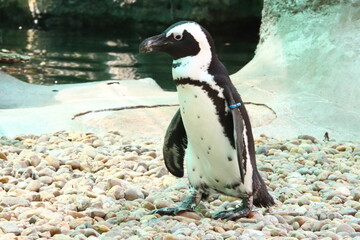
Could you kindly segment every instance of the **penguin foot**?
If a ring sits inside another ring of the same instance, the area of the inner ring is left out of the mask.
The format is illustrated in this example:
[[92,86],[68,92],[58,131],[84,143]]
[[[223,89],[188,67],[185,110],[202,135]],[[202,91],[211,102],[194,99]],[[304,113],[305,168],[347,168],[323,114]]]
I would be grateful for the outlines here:
[[177,207],[169,207],[157,209],[152,211],[151,214],[169,215],[174,215],[174,216],[181,212],[186,211],[193,211],[193,209],[192,208],[188,208],[179,206]]
[[152,211],[151,214],[170,215],[176,215],[180,212],[187,211],[194,211],[194,209],[199,203],[202,198],[203,194],[199,192],[194,189],[190,189],[190,194],[179,206],[175,207],[169,207],[158,209]]
[[251,209],[247,207],[245,208],[240,207],[234,209],[221,211],[217,213],[212,217],[215,219],[221,219],[234,220],[239,219],[237,218],[247,217],[248,215],[251,211]]
[[245,198],[244,197],[242,206],[239,207],[234,209],[226,210],[221,211],[216,213],[213,217],[215,219],[220,219],[235,220],[239,218],[246,217],[250,214],[253,206],[252,201],[253,198],[251,197],[249,198]]

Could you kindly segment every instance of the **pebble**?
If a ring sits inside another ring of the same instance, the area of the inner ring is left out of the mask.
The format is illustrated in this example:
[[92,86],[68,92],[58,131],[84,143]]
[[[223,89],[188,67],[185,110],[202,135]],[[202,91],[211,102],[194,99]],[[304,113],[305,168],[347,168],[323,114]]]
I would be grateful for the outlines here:
[[6,155],[4,153],[0,152],[0,159],[7,160],[8,160]]
[[127,200],[135,200],[141,198],[143,199],[144,198],[144,194],[138,189],[134,187],[130,187],[126,189],[124,193],[124,198]]
[[28,207],[30,206],[30,202],[28,200],[18,197],[2,197],[0,200],[1,206],[16,206],[20,207],[20,206],[24,207]]
[[12,220],[11,219],[11,213],[7,212],[0,212],[0,219],[4,219],[8,221]]
[[163,240],[181,240],[179,238],[172,234],[164,234],[163,236]]
[[16,222],[12,221],[3,221],[5,222],[0,222],[0,229],[5,233],[14,233],[16,235],[20,235],[21,231],[18,226]]
[[84,196],[80,196],[78,197],[77,197],[75,201],[75,205],[78,211],[83,211],[90,207],[91,205],[91,199],[88,197]]
[[113,197],[113,198],[117,200],[122,199],[123,199],[125,195],[122,187],[118,186],[114,186],[108,191],[108,195]]
[[352,208],[345,208],[347,209],[342,209],[338,212],[342,215],[350,215],[355,216],[355,215],[358,211],[356,209]]
[[217,194],[211,195],[207,201],[203,201],[193,212],[182,212],[176,216],[161,216],[149,213],[154,209],[178,205],[188,194],[189,188],[187,178],[178,178],[171,175],[165,167],[162,156],[162,140],[151,137],[140,136],[134,137],[111,132],[97,135],[90,133],[75,133],[62,131],[52,134],[44,134],[40,136],[19,136],[17,140],[9,139],[9,144],[1,145],[4,140],[0,138],[0,227],[0,239],[51,239],[64,240],[161,239],[290,239],[359,239],[360,207],[359,166],[360,154],[356,155],[353,151],[360,152],[360,143],[332,142],[321,142],[310,135],[288,140],[277,140],[265,135],[256,140],[257,161],[259,170],[277,204],[270,209],[256,208],[249,218],[243,218],[233,221],[212,219],[211,214],[219,210],[233,208],[242,202],[237,198]]
[[172,200],[163,199],[159,198],[158,198],[154,200],[153,205],[156,209],[158,209],[172,206],[174,204]]
[[336,233],[343,232],[351,233],[355,232],[354,228],[351,225],[347,224],[340,224],[336,229]]

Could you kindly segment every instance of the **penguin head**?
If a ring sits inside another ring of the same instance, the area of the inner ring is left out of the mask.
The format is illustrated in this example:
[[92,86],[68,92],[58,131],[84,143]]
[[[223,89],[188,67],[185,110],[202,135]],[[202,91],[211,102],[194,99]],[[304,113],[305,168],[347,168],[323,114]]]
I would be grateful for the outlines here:
[[213,41],[208,31],[198,24],[198,23],[190,21],[182,21],[172,25],[160,34],[146,39],[140,44],[139,49],[140,53],[157,52],[163,52],[168,54],[175,60],[187,57],[196,56],[201,53],[206,53],[211,54],[214,49]]

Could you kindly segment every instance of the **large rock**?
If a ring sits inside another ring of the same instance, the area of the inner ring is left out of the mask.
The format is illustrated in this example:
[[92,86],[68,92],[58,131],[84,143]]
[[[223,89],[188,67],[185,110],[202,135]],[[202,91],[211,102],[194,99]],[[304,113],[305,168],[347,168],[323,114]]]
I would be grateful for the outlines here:
[[[120,131],[124,133],[142,134],[147,133],[163,134],[168,123],[176,110],[172,105],[177,103],[177,95],[172,92],[165,92],[151,79],[98,82],[85,84],[75,84],[48,86],[41,86],[22,82],[0,71],[0,109],[2,109],[0,116],[0,136],[14,136],[20,134],[40,134],[64,130],[73,131],[96,132],[106,130]],[[154,108],[145,109],[157,105],[163,105],[156,109]],[[125,108],[131,108],[128,110],[120,110]]]
[[[123,134],[154,134],[162,136],[177,109],[178,98],[176,93],[163,91],[152,79],[94,82],[96,83],[44,86],[35,85],[22,82],[0,71],[0,106],[3,110],[0,116],[0,135],[13,136],[20,134],[40,134],[64,130],[71,131],[97,132],[106,131],[119,131]],[[254,127],[260,126],[271,123],[276,117],[272,110],[263,105],[246,104]]]
[[360,137],[360,110],[359,105],[360,85],[360,40],[360,1],[335,1],[331,0],[319,1],[304,0],[299,1],[265,0],[260,34],[261,38],[256,50],[256,54],[252,61],[232,77],[237,86],[243,94],[243,98],[255,102],[265,103],[276,112],[277,118],[271,124],[255,129],[256,133],[265,133],[277,137],[295,136],[301,134],[312,134],[321,140],[325,132],[329,132],[330,138],[343,139],[355,139]]

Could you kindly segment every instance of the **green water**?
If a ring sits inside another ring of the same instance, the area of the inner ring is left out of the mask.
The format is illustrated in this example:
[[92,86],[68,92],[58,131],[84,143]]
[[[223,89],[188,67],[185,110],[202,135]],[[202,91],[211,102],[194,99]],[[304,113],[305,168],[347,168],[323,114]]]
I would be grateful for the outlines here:
[[[31,60],[25,63],[17,64],[0,64],[0,69],[21,80],[31,83],[48,85],[57,84],[89,82],[90,81],[136,79],[150,77],[156,80],[161,87],[167,90],[174,90],[171,74],[171,60],[166,54],[156,53],[146,55],[138,53],[138,44],[148,36],[141,36],[134,33],[128,35],[125,31],[111,32],[105,30],[101,32],[88,29],[77,31],[71,31],[67,32],[54,30],[48,31],[32,29],[16,29],[0,28],[0,48],[31,56]],[[230,36],[214,36],[218,54],[230,73],[234,73],[252,59],[256,45],[256,41],[248,41],[244,39],[236,39]]]

